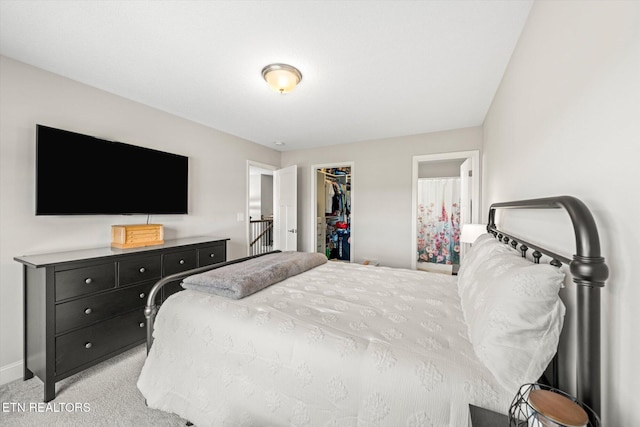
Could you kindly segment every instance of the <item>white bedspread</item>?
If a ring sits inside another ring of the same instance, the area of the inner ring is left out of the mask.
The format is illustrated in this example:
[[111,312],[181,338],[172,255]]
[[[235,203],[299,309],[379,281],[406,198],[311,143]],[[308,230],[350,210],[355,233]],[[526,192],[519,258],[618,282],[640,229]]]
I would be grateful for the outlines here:
[[173,295],[162,306],[156,319],[153,345],[137,384],[150,407],[175,413],[199,426],[467,426],[469,403],[506,413],[514,392],[503,390],[476,357],[468,339],[457,292],[456,277],[426,272],[329,262],[243,299],[233,300],[188,290]]

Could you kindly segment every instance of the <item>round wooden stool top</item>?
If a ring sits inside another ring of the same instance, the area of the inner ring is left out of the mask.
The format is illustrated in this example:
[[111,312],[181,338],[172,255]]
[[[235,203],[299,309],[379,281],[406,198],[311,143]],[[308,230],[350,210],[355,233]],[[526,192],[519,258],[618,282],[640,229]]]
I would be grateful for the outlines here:
[[532,390],[529,394],[529,403],[539,414],[543,415],[553,422],[569,427],[583,427],[587,425],[588,421],[588,416],[585,410],[572,400],[560,394],[545,390]]

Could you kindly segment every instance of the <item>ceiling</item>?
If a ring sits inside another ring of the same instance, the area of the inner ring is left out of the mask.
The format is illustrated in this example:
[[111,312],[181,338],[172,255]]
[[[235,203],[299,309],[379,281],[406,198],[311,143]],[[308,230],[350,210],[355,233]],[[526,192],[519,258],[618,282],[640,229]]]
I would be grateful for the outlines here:
[[[1,54],[72,79],[277,150],[291,150],[431,132],[481,125],[524,25],[533,0],[355,1],[122,1],[0,0],[0,50]],[[260,75],[263,66],[276,62],[288,63],[300,69],[304,78],[293,92],[282,96],[270,90]]]

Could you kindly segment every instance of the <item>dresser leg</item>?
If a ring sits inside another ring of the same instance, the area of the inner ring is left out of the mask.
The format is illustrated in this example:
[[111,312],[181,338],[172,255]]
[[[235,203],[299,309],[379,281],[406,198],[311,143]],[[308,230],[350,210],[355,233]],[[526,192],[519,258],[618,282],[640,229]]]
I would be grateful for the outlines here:
[[26,364],[24,368],[23,379],[24,381],[28,380],[34,377],[34,373],[26,367]]
[[44,384],[44,402],[48,402],[54,399],[55,399],[55,381],[45,381]]

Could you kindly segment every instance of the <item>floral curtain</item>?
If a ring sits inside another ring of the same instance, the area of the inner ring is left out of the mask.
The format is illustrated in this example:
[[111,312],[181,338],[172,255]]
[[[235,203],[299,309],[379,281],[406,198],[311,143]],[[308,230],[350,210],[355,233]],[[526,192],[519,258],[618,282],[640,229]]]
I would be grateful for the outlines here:
[[429,178],[418,180],[418,225],[417,254],[419,262],[428,262],[440,264],[459,264],[460,258],[460,178]]

